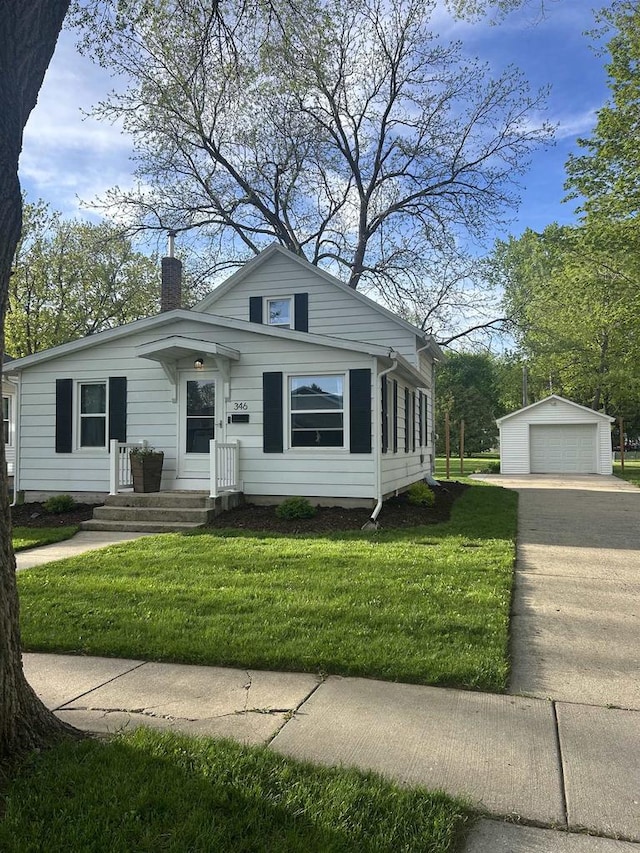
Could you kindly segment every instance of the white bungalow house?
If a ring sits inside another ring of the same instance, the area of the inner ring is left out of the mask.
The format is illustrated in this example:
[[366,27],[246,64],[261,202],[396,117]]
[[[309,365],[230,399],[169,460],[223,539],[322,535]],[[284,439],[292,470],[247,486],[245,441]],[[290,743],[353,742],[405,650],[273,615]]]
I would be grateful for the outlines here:
[[144,441],[165,453],[161,490],[206,490],[215,497],[224,489],[243,491],[248,500],[264,502],[299,494],[318,503],[374,505],[433,471],[434,364],[444,356],[433,340],[416,328],[334,277],[274,244],[221,284],[190,311],[179,307],[180,262],[172,257],[163,259],[162,313],[13,361],[10,372],[19,396],[16,486],[28,501],[64,492],[89,501],[129,488],[128,447]]

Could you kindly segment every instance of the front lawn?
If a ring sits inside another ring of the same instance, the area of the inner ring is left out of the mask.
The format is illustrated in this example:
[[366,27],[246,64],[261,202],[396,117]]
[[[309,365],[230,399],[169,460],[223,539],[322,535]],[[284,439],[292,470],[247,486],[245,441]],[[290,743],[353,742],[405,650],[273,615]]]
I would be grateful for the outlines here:
[[[450,478],[454,479],[458,479],[463,476],[468,476],[475,473],[499,473],[500,469],[500,461],[499,454],[495,453],[476,457],[464,457],[461,472],[461,462],[459,456],[451,456],[449,468]],[[436,457],[435,464],[435,476],[439,479],[446,479],[446,457]]]
[[71,538],[79,529],[78,525],[55,527],[50,528],[42,527],[14,527],[12,530],[12,538],[14,551],[19,551],[27,549],[55,543]]
[[320,672],[500,691],[505,688],[508,672],[507,642],[516,520],[516,493],[480,484],[472,486],[454,506],[451,520],[443,524],[369,534],[357,532],[326,536],[262,534],[235,530],[149,537],[32,569],[19,575],[24,650],[111,656],[273,670]]
[[614,463],[613,470],[614,475],[632,483],[635,485],[640,487],[640,461],[625,461],[624,472],[620,463]]
[[65,744],[33,756],[9,787],[4,818],[0,823],[0,850],[9,853],[36,851],[172,853],[216,851],[220,853],[327,853],[423,851],[427,853],[454,853],[462,848],[462,836],[470,819],[470,810],[462,803],[442,794],[396,786],[375,775],[350,770],[317,768],[284,758],[264,748],[246,748],[228,741],[200,739],[142,729],[107,742],[92,740]]

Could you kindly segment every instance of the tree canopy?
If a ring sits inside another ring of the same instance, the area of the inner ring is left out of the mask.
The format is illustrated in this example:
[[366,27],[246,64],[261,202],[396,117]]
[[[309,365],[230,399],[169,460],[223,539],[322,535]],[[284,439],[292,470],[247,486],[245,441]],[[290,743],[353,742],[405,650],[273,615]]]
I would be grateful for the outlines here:
[[141,0],[101,0],[99,26],[95,26],[94,7],[75,18],[86,25],[84,47],[99,63],[129,81],[126,89],[109,97],[95,109],[98,117],[121,120],[136,144],[138,191],[113,190],[104,201],[135,227],[195,229],[208,240],[215,270],[238,264],[274,240],[339,275],[354,287],[373,286],[396,301],[398,281],[408,291],[427,278],[437,259],[454,251],[462,234],[480,236],[517,201],[517,177],[525,170],[531,150],[549,137],[549,129],[534,123],[544,95],[530,94],[523,78],[513,67],[493,78],[486,66],[465,57],[460,44],[443,42],[430,30],[434,0],[308,0],[275,6],[231,0],[220,6],[220,19],[200,0],[171,0],[153,5]]
[[459,453],[460,421],[465,420],[465,455],[473,455],[490,450],[497,445],[498,433],[496,418],[505,413],[501,400],[500,381],[502,369],[499,360],[487,353],[460,352],[450,354],[438,370],[437,389],[436,431],[438,435],[437,453],[444,453],[445,430],[444,425],[445,413],[448,412],[451,426],[451,450]]
[[529,230],[520,238],[497,244],[496,263],[504,282],[507,311],[517,323],[517,339],[529,365],[532,385],[551,390],[594,408],[618,412],[636,408],[640,399],[640,382],[637,371],[640,355],[640,293],[637,286],[640,269],[638,236],[632,222],[626,228],[619,224],[605,226],[601,221],[598,225],[548,226],[541,235]]
[[24,205],[22,237],[17,249],[9,289],[9,304],[5,324],[5,349],[15,357],[23,356],[147,316],[158,311],[160,277],[157,259],[134,251],[131,242],[107,223],[93,224],[78,220],[65,220],[41,201]]
[[638,144],[640,132],[640,7],[636,0],[618,0],[600,12],[598,19],[603,27],[602,32],[611,36],[606,45],[610,58],[607,68],[612,99],[598,111],[597,122],[591,138],[578,140],[585,153],[571,157],[567,165],[568,181],[571,197],[582,199],[582,208],[589,216],[603,216],[610,220],[638,219],[640,212],[640,150]]

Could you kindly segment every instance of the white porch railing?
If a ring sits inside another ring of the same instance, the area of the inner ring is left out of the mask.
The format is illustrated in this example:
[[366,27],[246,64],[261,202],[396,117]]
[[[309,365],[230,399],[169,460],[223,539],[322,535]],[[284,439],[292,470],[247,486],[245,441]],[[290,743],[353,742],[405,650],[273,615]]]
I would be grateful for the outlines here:
[[239,444],[237,440],[226,442],[220,442],[214,439],[210,441],[210,494],[211,498],[217,498],[220,493],[226,491],[237,491],[241,490],[239,474]]
[[143,442],[131,443],[123,443],[116,440],[110,440],[110,446],[109,461],[110,481],[109,494],[112,495],[118,494],[121,489],[126,489],[133,488],[133,484],[129,456],[129,451],[134,448],[142,447]]

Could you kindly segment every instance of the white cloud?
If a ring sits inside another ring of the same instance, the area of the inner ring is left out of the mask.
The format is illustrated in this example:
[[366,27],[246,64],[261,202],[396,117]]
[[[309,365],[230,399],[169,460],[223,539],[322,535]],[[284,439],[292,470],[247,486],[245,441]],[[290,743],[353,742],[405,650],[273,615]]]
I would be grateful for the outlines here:
[[568,115],[561,117],[556,120],[558,125],[556,133],[556,139],[561,140],[590,134],[594,127],[597,120],[596,109],[590,109],[583,112],[572,115]]
[[71,33],[63,32],[34,109],[25,128],[23,149],[20,161],[20,179],[30,199],[42,198],[65,215],[84,213],[79,200],[90,201],[115,184],[127,186],[133,184],[131,156],[133,149],[131,141],[118,123],[108,124],[86,116],[87,112],[113,88],[113,82],[109,75],[78,54]]

